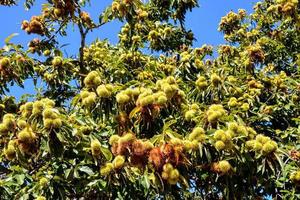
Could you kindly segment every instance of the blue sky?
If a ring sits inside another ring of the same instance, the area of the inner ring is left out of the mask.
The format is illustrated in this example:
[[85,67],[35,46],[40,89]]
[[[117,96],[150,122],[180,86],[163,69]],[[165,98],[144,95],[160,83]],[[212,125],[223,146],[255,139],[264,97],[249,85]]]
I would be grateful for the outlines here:
[[[199,0],[200,7],[193,10],[193,12],[187,14],[186,21],[186,26],[194,31],[194,33],[197,40],[194,44],[194,46],[201,46],[204,44],[210,44],[215,46],[224,43],[222,34],[217,31],[218,25],[222,16],[226,15],[230,10],[236,11],[240,8],[244,8],[250,13],[254,4],[258,0]],[[35,6],[28,11],[25,10],[21,2],[19,6],[13,7],[0,7],[0,22],[3,26],[0,32],[0,46],[4,46],[4,39],[12,33],[18,33],[20,34],[11,41],[25,45],[27,45],[28,41],[36,37],[36,35],[27,35],[19,28],[23,19],[29,19],[33,15],[38,15],[40,12],[42,0],[37,0]],[[98,30],[88,35],[87,42],[89,44],[97,38],[104,39],[108,38],[112,44],[118,42],[117,34],[122,23],[117,22],[113,22],[102,27]],[[69,44],[66,48],[69,55],[74,55],[77,53],[79,46],[79,35],[77,29],[70,27],[68,36],[60,39],[61,44]],[[88,11],[93,19],[97,20],[100,12],[104,10],[105,7],[111,4],[112,0],[91,0],[91,6],[87,7],[85,11]],[[31,81],[25,81],[25,89],[23,89],[16,87],[11,88],[11,94],[18,98],[25,93],[33,93],[33,87]]]

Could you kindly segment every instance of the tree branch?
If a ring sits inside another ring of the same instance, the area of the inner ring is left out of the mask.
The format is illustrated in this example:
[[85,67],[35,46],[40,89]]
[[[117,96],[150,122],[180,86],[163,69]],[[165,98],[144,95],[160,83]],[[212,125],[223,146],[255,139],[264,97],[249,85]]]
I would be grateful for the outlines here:
[[[86,68],[85,70],[84,63],[84,58],[83,60],[84,54],[84,49],[86,41],[86,36],[89,30],[89,29],[84,30],[83,24],[79,20],[78,26],[81,38],[80,46],[79,51],[79,62],[80,72],[81,74],[85,74]],[[82,75],[81,77],[81,85],[83,85],[83,79],[84,79]]]

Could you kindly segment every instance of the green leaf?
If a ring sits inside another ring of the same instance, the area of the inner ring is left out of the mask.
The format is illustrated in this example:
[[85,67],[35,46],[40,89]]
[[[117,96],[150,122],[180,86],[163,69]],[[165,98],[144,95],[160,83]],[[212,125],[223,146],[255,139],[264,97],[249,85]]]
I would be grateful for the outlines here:
[[282,170],[284,169],[284,164],[282,160],[279,155],[275,153],[274,155],[276,158]]
[[169,130],[168,130],[164,133],[167,135],[171,138],[182,138],[182,135],[179,134],[173,131]]
[[105,11],[99,16],[99,23],[102,24],[109,22],[112,18],[112,10],[110,5],[109,7],[107,7]]
[[18,199],[20,200],[28,200],[29,198],[29,194],[25,194]]
[[104,156],[105,156],[106,160],[111,161],[113,156],[112,155],[112,154],[109,149],[102,147],[101,146],[101,151]]
[[65,177],[66,179],[70,179],[72,177],[74,170],[75,169],[66,169],[65,172]]
[[17,182],[19,185],[23,185],[25,179],[25,175],[23,174],[18,174],[20,175],[16,175],[15,178]]
[[163,133],[165,133],[171,126],[177,122],[177,121],[178,120],[174,119],[172,120],[171,120],[167,122],[164,123],[163,129]]
[[162,139],[163,141],[163,135],[161,134],[157,135],[154,136],[150,139],[151,143],[155,144],[153,143],[159,143]]
[[16,36],[20,34],[17,33],[14,33],[10,35],[4,40],[6,45],[8,45],[9,44],[11,39]]
[[129,117],[131,120],[139,111],[140,113],[141,108],[140,107],[136,107],[130,112]]
[[96,185],[97,185],[98,181],[99,180],[95,180],[87,184],[88,187],[92,187]]
[[107,184],[108,183],[104,180],[100,179],[99,181],[101,188],[105,188]]
[[82,172],[84,172],[89,175],[94,175],[95,174],[91,168],[87,166],[81,166],[81,168],[80,166],[78,170]]
[[141,184],[147,189],[151,188],[150,187],[150,183],[149,179],[147,175],[144,175],[141,181]]

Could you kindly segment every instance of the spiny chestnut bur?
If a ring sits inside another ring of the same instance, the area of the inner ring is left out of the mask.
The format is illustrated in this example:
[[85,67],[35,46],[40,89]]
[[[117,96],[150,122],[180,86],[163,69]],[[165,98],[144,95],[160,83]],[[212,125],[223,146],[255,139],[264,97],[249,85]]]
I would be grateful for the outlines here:
[[118,138],[118,137],[113,135],[110,140],[110,141],[112,145],[111,149],[113,154],[116,155],[128,155],[129,153],[132,149],[132,144],[136,139],[135,135],[131,133],[125,133],[123,136]]
[[230,164],[227,160],[223,160],[212,164],[212,171],[213,171],[222,175],[226,175],[227,174],[232,170],[232,166]]
[[184,91],[180,90],[175,78],[172,76],[168,76],[167,78],[160,80],[157,81],[156,84],[157,89],[163,91],[168,100],[169,100],[176,97],[177,96],[183,98],[185,97]]
[[41,101],[37,101],[33,103],[32,115],[38,116],[36,115],[41,115],[45,106],[44,104],[45,103]]
[[101,79],[100,76],[97,71],[92,71],[85,77],[84,81],[85,87],[90,88],[97,88],[97,85],[98,87],[101,83]]
[[89,27],[92,27],[93,23],[92,25],[92,20],[88,12],[83,11],[80,13],[80,17],[85,24]]
[[48,57],[49,56],[51,55],[51,51],[47,49],[47,51],[46,49],[43,53],[43,55]]
[[130,97],[128,95],[120,93],[119,92],[116,96],[116,99],[119,104],[125,104],[129,102],[130,101]]
[[154,103],[155,99],[152,91],[151,90],[147,90],[145,91],[139,95],[138,99],[137,100],[136,104],[142,106],[142,107],[147,106]]
[[47,200],[46,197],[42,196],[38,196],[35,200]]
[[162,174],[162,178],[168,182],[169,184],[174,185],[179,181],[180,174],[178,170],[175,168],[173,168],[172,164],[168,163],[164,165],[163,168]]
[[98,139],[95,139],[91,141],[91,149],[92,155],[96,157],[100,156],[101,152],[101,144]]
[[214,137],[215,142],[216,140],[215,144],[215,148],[219,151],[226,149],[230,149],[232,144],[232,140],[231,142],[233,136],[231,132],[230,131],[226,131],[226,132],[223,130],[217,130],[216,132],[215,130]]
[[60,1],[56,0],[54,1],[53,2],[54,6],[53,4],[52,14],[55,20],[56,19],[64,19],[70,16],[73,16],[75,11],[76,5],[72,0],[68,0]]
[[199,107],[198,105],[194,103],[195,104],[190,105],[188,110],[184,113],[184,117],[186,121],[197,121],[197,114],[198,116],[200,109],[199,111]]
[[0,66],[1,70],[4,70],[9,67],[11,62],[9,57],[4,57],[0,59]]
[[49,180],[45,177],[43,177],[39,180],[39,184],[41,188],[46,188],[48,186]]
[[215,73],[213,73],[210,78],[212,85],[216,87],[217,86],[222,82],[221,77],[219,76]]
[[195,127],[188,137],[189,140],[192,141],[196,140],[197,141],[202,142],[204,141],[206,136],[205,134],[205,130],[201,127]]
[[50,128],[56,129],[60,128],[62,125],[62,119],[60,118],[58,110],[57,110],[53,108],[46,108],[43,112],[42,114],[43,116],[44,127],[47,129],[52,129]]
[[52,65],[54,68],[58,68],[62,66],[63,64],[63,58],[59,56],[55,56],[57,57],[54,57],[52,61]]
[[76,132],[75,135],[81,138],[82,137],[84,137],[84,135],[89,135],[90,133],[91,131],[92,133],[93,127],[91,127],[87,125],[84,126],[80,126],[76,128]]
[[127,104],[131,101],[136,99],[141,93],[145,91],[145,88],[128,88],[125,90],[123,90],[119,92],[116,96],[116,101],[117,99],[118,104],[122,105],[126,105]]
[[244,103],[241,105],[241,109],[244,111],[248,111],[250,109],[250,105],[248,103]]
[[131,164],[136,167],[140,168],[144,168],[147,163],[148,163],[148,159],[149,153],[154,146],[151,142],[147,140],[145,141],[139,140],[135,140],[132,144],[131,155],[129,159]]
[[124,166],[125,162],[125,158],[126,157],[119,155],[115,157],[112,163],[113,164],[113,168],[116,170],[120,169]]
[[16,120],[14,115],[12,114],[5,114],[3,117],[2,123],[0,125],[0,134],[3,135],[7,135],[9,131],[10,132],[13,132],[15,130],[16,126]]
[[246,142],[246,146],[250,151],[254,151],[258,153],[266,156],[267,155],[274,153],[278,148],[278,146],[276,142],[272,140],[268,137],[261,134],[260,134],[256,136],[255,140],[250,140]]
[[143,142],[140,140],[135,140],[132,145],[132,149],[133,151],[132,153],[137,156],[142,156],[146,153],[146,149]]
[[27,118],[28,118],[32,116],[37,117],[37,116],[41,116],[44,110],[44,109],[48,108],[52,108],[55,106],[55,102],[54,101],[47,98],[46,98],[33,102],[28,102],[20,106],[20,110],[22,117]]
[[26,118],[31,116],[33,108],[33,102],[28,102],[26,103],[20,107],[20,111],[21,111],[23,117]]
[[102,98],[108,98],[112,96],[112,92],[114,88],[113,85],[109,84],[105,84],[107,85],[102,85],[98,86],[96,91],[97,91],[98,96]]
[[194,119],[196,117],[197,111],[193,109],[191,110],[187,110],[189,111],[185,112],[184,116],[186,121],[190,121]]
[[126,133],[121,137],[120,138],[118,141],[120,144],[125,143],[132,143],[135,139],[135,138],[134,134],[130,133]]
[[214,104],[210,106],[207,112],[207,118],[208,122],[213,123],[217,122],[218,120],[226,114],[226,112],[222,105],[218,104]]
[[118,142],[120,138],[120,136],[118,135],[112,135],[109,140],[109,144],[112,145],[118,143]]
[[22,27],[21,25],[22,30],[24,30],[29,34],[33,33],[35,34],[44,35],[45,33],[45,22],[43,17],[41,16],[33,16],[29,22],[25,20],[22,23]]
[[215,147],[218,151],[224,150],[226,148],[226,144],[222,141],[218,140],[217,142],[216,140]]
[[25,120],[18,120],[17,123],[18,128],[22,129],[26,128],[28,124],[27,123]]
[[105,166],[101,167],[100,172],[101,175],[104,176],[109,175],[114,168],[114,167],[113,163],[106,163]]
[[97,97],[96,93],[92,92],[84,91],[83,90],[80,94],[81,99],[82,103],[82,105],[88,108],[92,107],[96,102]]
[[164,160],[163,153],[162,153],[160,148],[158,147],[156,147],[152,149],[149,154],[149,159],[148,157],[149,162],[153,164],[153,165],[156,169],[160,169],[163,165],[165,161]]
[[195,83],[197,88],[200,90],[205,90],[208,86],[208,84],[206,78],[203,76],[199,76]]
[[183,144],[185,151],[189,152],[189,151],[193,150],[197,150],[199,148],[199,144],[201,144],[196,140],[191,140],[193,141],[188,140],[184,140],[183,143]]
[[298,171],[293,171],[290,175],[290,179],[294,184],[299,185],[300,185],[300,169],[296,170]]
[[165,94],[162,93],[158,96],[156,104],[157,102],[158,105],[162,105],[166,104],[168,100]]
[[4,156],[5,154],[6,159],[11,160],[13,160],[16,156],[15,141],[10,141],[7,147],[4,151]]
[[29,144],[33,144],[35,142],[36,136],[30,127],[28,127],[24,129],[18,133],[17,137],[19,142],[22,143]]
[[228,106],[232,108],[237,106],[238,104],[238,100],[234,97],[232,97],[229,99]]

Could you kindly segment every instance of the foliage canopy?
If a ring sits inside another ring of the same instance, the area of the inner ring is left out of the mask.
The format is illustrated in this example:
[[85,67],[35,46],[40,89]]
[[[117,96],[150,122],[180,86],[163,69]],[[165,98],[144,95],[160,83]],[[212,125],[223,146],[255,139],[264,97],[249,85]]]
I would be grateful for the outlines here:
[[[7,199],[163,199],[258,199],[268,195],[278,199],[299,199],[300,171],[300,7],[298,0],[264,0],[255,4],[252,15],[241,9],[237,13],[230,12],[220,20],[219,28],[227,42],[216,47],[207,45],[197,48],[193,47],[194,36],[192,31],[185,28],[185,14],[198,5],[197,0],[115,0],[104,12],[99,14],[99,21],[94,21],[85,10],[86,4],[93,3],[86,0],[49,0],[44,4],[40,15],[23,21],[21,28],[29,34],[39,35],[25,47],[10,42],[11,36],[5,40],[6,45],[0,49],[0,178],[0,199]],[[114,20],[123,22],[118,44],[112,45],[106,40],[97,40],[90,45],[85,42],[87,34]],[[24,87],[23,81],[31,77],[35,83],[40,80],[47,85],[29,101],[27,95],[18,101],[6,95],[12,83]],[[77,56],[65,57],[57,40],[58,35],[67,37],[66,27],[76,25],[80,33],[80,48]],[[2,0],[1,5],[12,6],[19,2]],[[29,8],[36,2],[27,0],[24,5]]]

